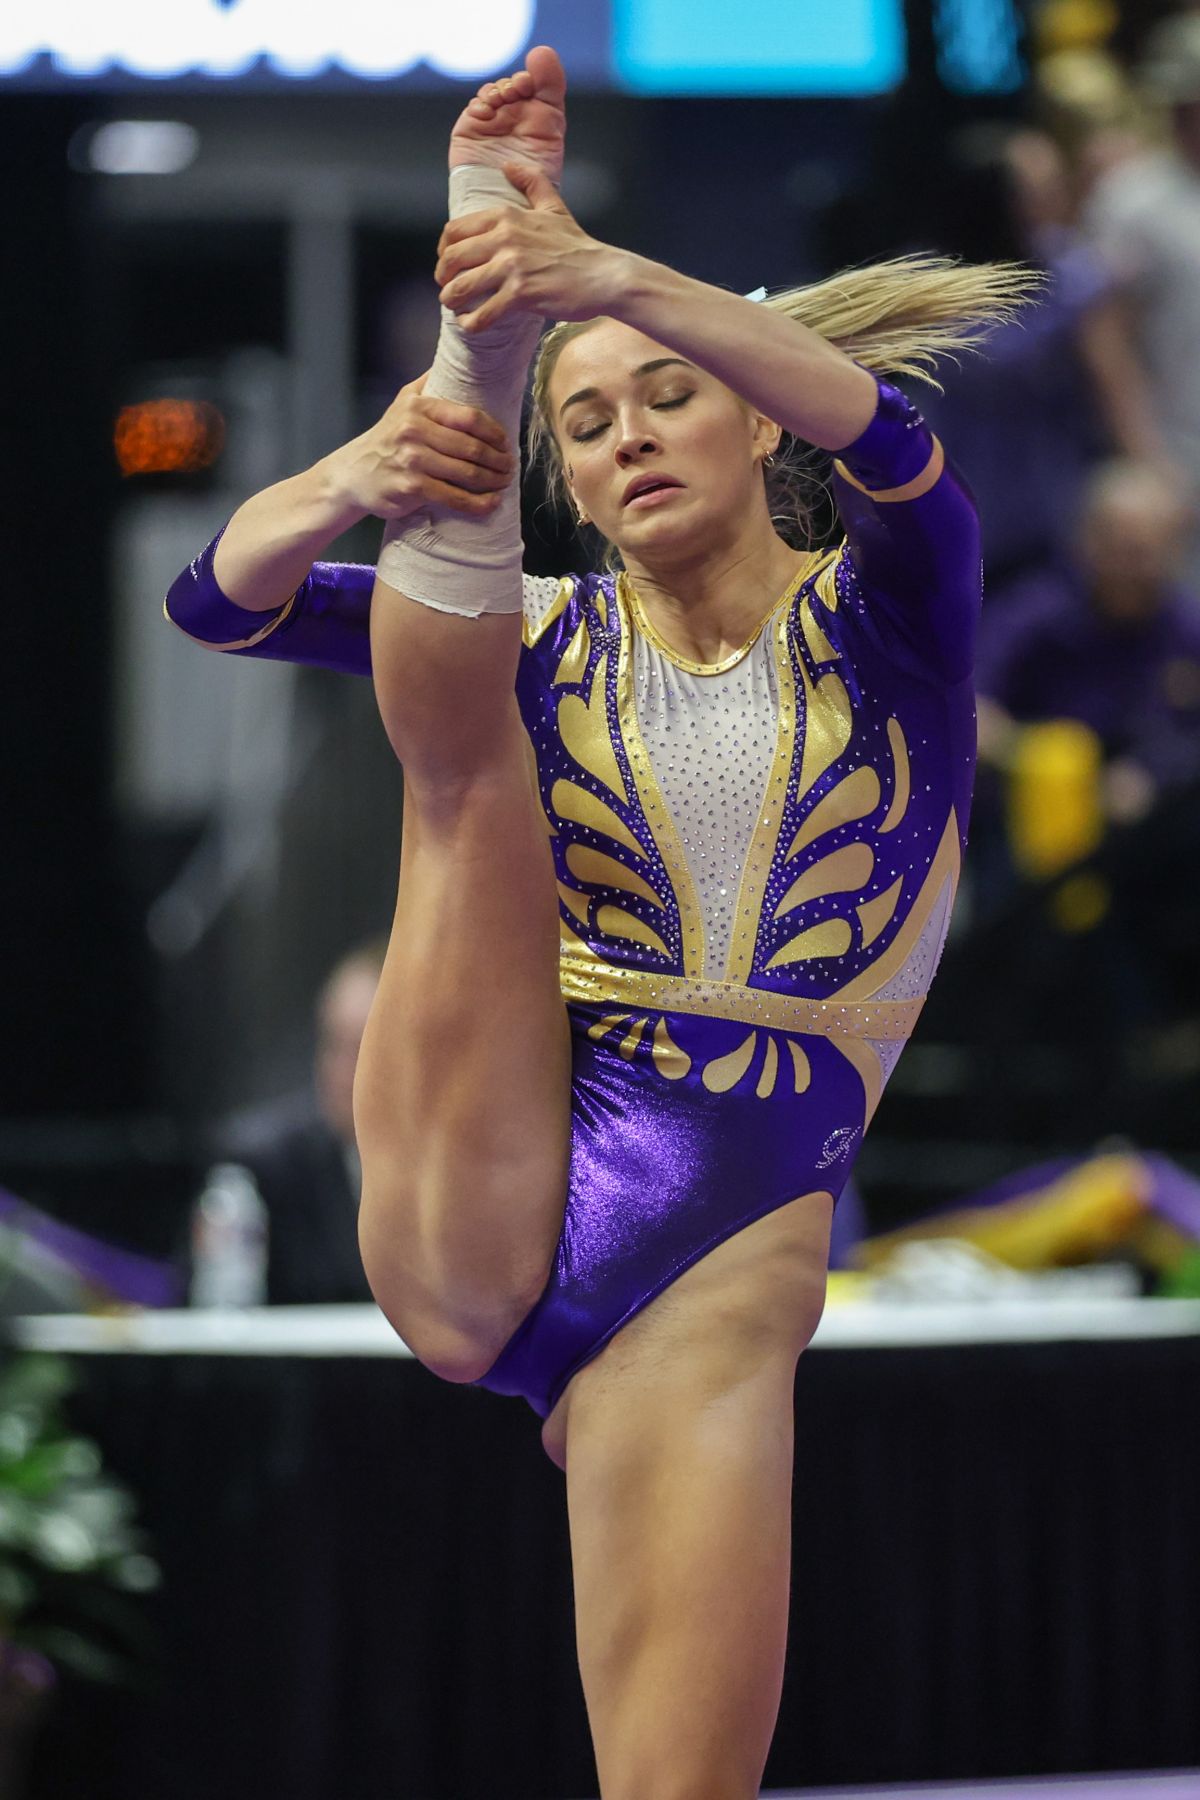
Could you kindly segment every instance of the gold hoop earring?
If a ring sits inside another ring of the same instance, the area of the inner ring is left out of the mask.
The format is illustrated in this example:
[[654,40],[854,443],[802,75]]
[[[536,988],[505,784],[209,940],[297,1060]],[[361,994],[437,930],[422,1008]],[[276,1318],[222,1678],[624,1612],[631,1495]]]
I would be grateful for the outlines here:
[[772,452],[766,455],[763,460],[763,465],[764,469],[770,468],[775,465],[775,454]]

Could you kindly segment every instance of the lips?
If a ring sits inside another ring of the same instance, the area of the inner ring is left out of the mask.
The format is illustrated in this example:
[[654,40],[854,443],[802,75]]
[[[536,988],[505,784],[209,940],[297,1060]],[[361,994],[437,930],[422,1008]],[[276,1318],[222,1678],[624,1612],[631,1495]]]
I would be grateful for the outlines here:
[[621,505],[628,505],[642,495],[664,490],[681,488],[684,484],[670,476],[644,472],[633,479],[626,487]]

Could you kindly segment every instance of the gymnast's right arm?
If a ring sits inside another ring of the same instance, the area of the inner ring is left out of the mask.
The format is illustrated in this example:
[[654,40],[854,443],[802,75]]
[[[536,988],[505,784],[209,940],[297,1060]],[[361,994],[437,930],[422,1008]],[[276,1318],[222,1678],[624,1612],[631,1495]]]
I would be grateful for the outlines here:
[[477,520],[489,517],[517,467],[501,426],[479,408],[424,394],[424,378],[406,386],[376,425],[305,471],[252,496],[170,587],[164,609],[167,618],[206,648],[318,665],[353,673],[370,674],[369,613],[374,570],[367,566],[316,561],[336,536],[369,514],[390,522],[403,520],[432,503]]

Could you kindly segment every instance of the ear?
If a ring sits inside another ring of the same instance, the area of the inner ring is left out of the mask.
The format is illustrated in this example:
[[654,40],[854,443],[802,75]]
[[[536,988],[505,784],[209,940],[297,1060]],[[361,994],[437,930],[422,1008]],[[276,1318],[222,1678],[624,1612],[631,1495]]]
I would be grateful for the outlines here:
[[752,443],[758,455],[758,460],[763,461],[777,451],[782,437],[782,427],[775,421],[760,413],[753,413],[752,418]]
[[561,465],[564,488],[570,503],[576,514],[577,524],[582,525],[590,524],[590,520],[580,505],[573,486],[572,471],[564,457]]

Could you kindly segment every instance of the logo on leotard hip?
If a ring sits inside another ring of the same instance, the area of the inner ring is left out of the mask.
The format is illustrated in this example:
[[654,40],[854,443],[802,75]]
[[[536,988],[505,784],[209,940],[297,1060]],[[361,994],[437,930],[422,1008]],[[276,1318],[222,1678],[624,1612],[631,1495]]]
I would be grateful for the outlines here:
[[843,1127],[835,1131],[826,1139],[820,1156],[815,1165],[817,1169],[824,1170],[844,1157],[859,1134],[860,1127]]

